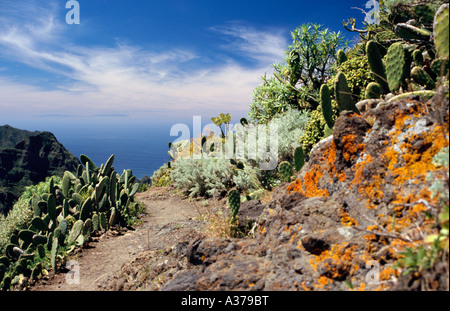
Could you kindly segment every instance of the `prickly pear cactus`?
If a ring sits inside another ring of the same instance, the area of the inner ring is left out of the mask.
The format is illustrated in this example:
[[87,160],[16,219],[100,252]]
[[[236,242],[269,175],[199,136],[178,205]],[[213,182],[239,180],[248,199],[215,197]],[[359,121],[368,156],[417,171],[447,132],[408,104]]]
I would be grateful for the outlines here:
[[295,169],[298,173],[300,171],[304,164],[304,155],[303,148],[300,146],[299,146],[295,148],[294,153],[294,163]]
[[380,98],[382,94],[382,90],[381,86],[377,83],[376,82],[372,82],[368,84],[365,91],[365,98],[368,99],[378,99]]
[[320,101],[322,108],[322,112],[325,120],[329,128],[333,128],[334,124],[332,107],[331,100],[331,96],[329,88],[326,84],[323,84],[320,89]]
[[292,167],[290,163],[286,161],[284,161],[279,164],[278,170],[283,180],[289,182],[293,173]]
[[431,70],[438,76],[445,76],[448,74],[449,70],[449,58],[444,59],[440,58],[434,60],[431,65]]
[[93,213],[92,220],[92,227],[93,231],[99,231],[100,229],[100,218],[98,214],[96,212],[94,215]]
[[435,87],[435,83],[425,70],[418,66],[417,66],[412,69],[411,74],[412,79],[418,84],[424,86],[428,89],[434,89]]
[[388,50],[386,58],[386,74],[389,87],[391,91],[398,91],[402,84],[405,78],[406,70],[406,59],[405,52],[403,47],[403,43],[399,42],[391,45]]
[[240,195],[238,191],[236,190],[230,190],[228,194],[228,204],[230,208],[232,217],[233,219],[236,218],[240,208]]
[[59,246],[59,242],[58,238],[53,238],[51,252],[51,265],[54,271],[56,270],[56,259]]
[[82,231],[84,222],[81,220],[77,220],[74,224],[69,234],[68,241],[68,245],[73,244],[81,233]]
[[441,5],[441,6],[436,13],[433,25],[433,31],[435,46],[438,53],[439,57],[445,58],[449,56],[449,3]]
[[338,65],[340,65],[346,61],[347,61],[347,57],[346,53],[342,50],[338,50],[336,57],[337,55],[337,61]]
[[347,83],[347,81],[344,73],[340,72],[339,72],[335,79],[335,97],[338,104],[339,109],[342,111],[347,110],[354,111],[358,113],[359,113],[359,111],[356,107],[352,97],[351,91]]
[[423,56],[422,51],[418,50],[415,50],[413,53],[413,57],[414,63],[418,66],[422,66],[423,64],[424,59]]
[[379,50],[377,42],[371,40],[367,43],[366,47],[366,51],[368,60],[372,73],[374,80],[379,83],[382,87],[384,93],[389,93],[389,87],[387,81],[385,69],[384,65],[382,61],[382,57]]

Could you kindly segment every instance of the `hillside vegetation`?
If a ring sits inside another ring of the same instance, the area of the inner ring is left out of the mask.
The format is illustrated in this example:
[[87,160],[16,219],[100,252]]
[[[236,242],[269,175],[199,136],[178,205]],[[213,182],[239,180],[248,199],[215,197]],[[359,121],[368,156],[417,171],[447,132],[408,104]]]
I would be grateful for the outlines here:
[[[444,1],[387,1],[382,4],[378,23],[365,23],[363,29],[357,29],[353,19],[344,21],[344,27],[361,38],[350,48],[340,33],[334,33],[322,26],[313,24],[303,25],[292,32],[292,44],[287,48],[284,64],[275,64],[273,77],[263,76],[261,85],[255,91],[248,118],[240,120],[243,128],[250,130],[256,124],[278,124],[280,149],[277,170],[260,170],[258,161],[214,157],[222,138],[210,135],[196,140],[169,144],[172,160],[153,175],[154,185],[173,185],[191,197],[227,197],[230,210],[230,227],[249,229],[254,238],[235,241],[206,238],[198,240],[190,251],[193,269],[176,276],[164,289],[181,290],[255,289],[278,290],[409,289],[436,290],[448,289],[448,124],[449,93],[448,72],[448,3]],[[258,220],[250,224],[240,215],[240,207],[255,198],[263,211]],[[229,127],[229,118],[223,115],[213,119],[218,126]],[[209,156],[202,159],[185,159],[195,153]],[[234,142],[239,141],[239,130],[224,135],[235,135]],[[366,277],[375,275],[377,281],[370,282]]]
[[[354,46],[344,41],[342,34],[315,24],[303,25],[292,31],[292,44],[287,47],[283,64],[273,64],[273,75],[265,75],[253,95],[248,117],[240,120],[241,126],[230,132],[231,115],[223,113],[211,120],[221,131],[189,140],[169,143],[170,162],[164,164],[152,177],[152,185],[176,191],[190,200],[227,202],[228,208],[223,214],[217,209],[227,229],[219,234],[185,235],[149,260],[134,260],[146,273],[139,285],[131,274],[123,276],[121,287],[159,290],[449,290],[449,8],[448,1],[380,0],[381,9],[377,16],[369,16],[361,29],[357,29],[354,18],[344,21],[344,28],[359,37]],[[25,288],[50,270],[57,271],[74,248],[86,246],[91,237],[117,225],[124,226],[134,221],[141,207],[133,198],[138,188],[130,170],[117,175],[112,166],[113,156],[99,168],[87,156],[82,156],[77,170],[28,189],[8,217],[0,219],[0,288],[4,290]],[[276,166],[264,170],[264,158],[251,156],[251,143],[267,132],[257,132],[258,125],[278,129],[278,152],[265,154],[275,156]],[[243,157],[227,158],[223,146],[228,143],[234,152],[244,145]],[[210,212],[205,222],[217,220]],[[133,274],[135,269],[125,266]],[[164,255],[168,260],[159,262]],[[157,271],[147,272],[157,266]]]

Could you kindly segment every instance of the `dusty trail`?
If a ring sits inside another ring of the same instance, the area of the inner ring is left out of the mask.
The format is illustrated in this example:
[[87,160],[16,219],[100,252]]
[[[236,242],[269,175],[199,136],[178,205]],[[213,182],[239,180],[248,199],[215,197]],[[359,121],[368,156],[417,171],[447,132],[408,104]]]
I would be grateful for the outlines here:
[[191,231],[196,222],[195,218],[201,214],[199,206],[181,199],[178,195],[172,194],[161,188],[151,188],[147,192],[136,195],[136,199],[144,204],[146,208],[146,216],[142,218],[143,224],[136,226],[134,230],[127,230],[121,233],[110,231],[99,237],[97,241],[91,242],[91,248],[83,249],[80,253],[73,256],[72,260],[76,260],[79,266],[79,284],[71,284],[67,282],[65,273],[59,273],[52,276],[47,280],[43,279],[30,289],[34,291],[95,291],[109,289],[106,284],[110,282],[125,264],[143,252],[154,250],[163,249],[186,233],[186,229]]

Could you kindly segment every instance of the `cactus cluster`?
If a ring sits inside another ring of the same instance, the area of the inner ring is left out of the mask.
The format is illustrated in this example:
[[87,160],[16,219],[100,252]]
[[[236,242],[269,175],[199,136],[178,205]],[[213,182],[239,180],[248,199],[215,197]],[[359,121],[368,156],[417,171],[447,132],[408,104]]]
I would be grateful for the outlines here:
[[240,199],[240,195],[238,191],[234,189],[233,189],[228,192],[228,198],[227,202],[231,212],[232,220],[235,220],[238,214],[240,208],[240,204],[241,200]]
[[[384,94],[391,92],[398,92],[402,86],[404,91],[407,87],[407,81],[413,82],[427,89],[432,89],[436,87],[437,78],[448,75],[449,39],[449,4],[442,4],[432,19],[432,11],[429,6],[424,5],[416,6],[415,11],[416,15],[426,22],[433,21],[433,31],[432,33],[426,29],[417,27],[413,25],[402,23],[397,24],[395,28],[395,33],[398,38],[396,43],[388,45],[384,61],[382,51],[387,48],[380,44],[378,39],[374,40],[369,40],[366,45],[366,53],[374,79],[381,87]],[[368,92],[369,98],[372,98],[371,92]]]
[[441,6],[436,13],[433,25],[433,31],[434,43],[437,51],[440,58],[448,58],[449,54],[449,4],[447,3]]
[[105,165],[98,167],[85,155],[80,156],[81,163],[78,167],[76,174],[66,171],[59,186],[54,184],[52,178],[49,183],[49,192],[41,195],[34,194],[30,201],[31,206],[34,216],[28,227],[17,232],[10,237],[10,243],[6,248],[6,255],[0,258],[0,289],[6,290],[11,286],[18,275],[28,278],[36,278],[42,269],[42,265],[33,265],[33,261],[41,262],[46,260],[49,253],[51,266],[56,272],[58,264],[58,259],[66,248],[77,246],[82,246],[88,243],[90,236],[100,231],[108,229],[116,224],[126,226],[130,210],[137,208],[133,198],[138,189],[138,183],[135,183],[136,177],[132,175],[131,170],[126,170],[120,175],[115,172],[113,165],[114,155],[109,158]]

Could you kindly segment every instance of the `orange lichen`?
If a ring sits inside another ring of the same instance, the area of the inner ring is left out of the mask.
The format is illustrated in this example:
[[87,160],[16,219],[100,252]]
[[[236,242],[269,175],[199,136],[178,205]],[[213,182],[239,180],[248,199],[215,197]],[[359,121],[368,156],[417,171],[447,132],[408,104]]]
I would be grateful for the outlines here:
[[342,208],[341,209],[340,211],[341,215],[341,223],[343,227],[347,227],[356,226],[358,225],[357,221],[350,216],[349,213]]
[[345,160],[348,161],[354,160],[358,152],[364,152],[365,148],[365,145],[361,143],[360,144],[356,144],[356,135],[349,134],[351,135],[347,135],[342,138],[343,148],[343,155]]
[[328,197],[329,193],[327,189],[319,189],[317,186],[318,183],[323,174],[318,165],[314,165],[311,170],[304,174],[303,178],[295,180],[294,182],[289,185],[287,189],[289,193],[293,191],[298,192],[307,197],[324,197],[322,196]]
[[303,281],[301,285],[303,290],[306,291],[311,291],[312,289],[306,286],[304,282]]
[[324,163],[324,167],[328,167],[328,171],[330,175],[334,175],[335,171],[336,151],[336,147],[334,141],[332,141],[329,147],[325,149],[324,153],[320,160],[320,162]]
[[380,271],[380,278],[379,276],[380,281],[388,281],[392,279],[394,277],[398,277],[399,273],[399,270],[390,266],[388,266],[386,267]]
[[364,179],[363,173],[366,166],[374,161],[374,160],[369,154],[365,154],[363,160],[364,158],[364,160],[356,164],[355,164],[354,168],[355,174],[354,178],[351,183],[351,185],[357,185],[361,183]]
[[[348,242],[344,242],[339,244],[334,244],[329,250],[325,250],[318,255],[313,255],[314,257],[310,259],[310,263],[314,270],[317,271],[319,265],[323,265],[327,269],[328,273],[327,278],[336,279],[341,279],[345,278],[344,273],[352,274],[360,268],[356,263],[355,257],[356,253],[357,245],[353,245],[349,246]],[[323,280],[323,276],[317,281]]]
[[318,278],[317,283],[315,286],[315,288],[323,288],[324,286],[329,284],[332,283],[332,280],[324,276],[322,276]]

